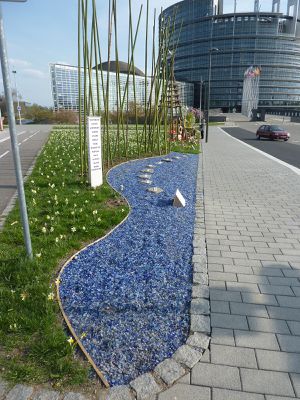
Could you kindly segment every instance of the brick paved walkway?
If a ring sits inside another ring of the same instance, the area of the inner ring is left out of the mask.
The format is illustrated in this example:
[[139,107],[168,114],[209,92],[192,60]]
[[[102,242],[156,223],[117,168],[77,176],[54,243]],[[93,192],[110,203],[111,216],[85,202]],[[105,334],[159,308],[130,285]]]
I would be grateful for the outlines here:
[[250,149],[226,135],[216,127],[210,130],[209,143],[204,145],[204,177],[206,232],[211,303],[212,341],[210,350],[182,381],[159,396],[160,400],[282,400],[300,398],[300,176],[274,161]]

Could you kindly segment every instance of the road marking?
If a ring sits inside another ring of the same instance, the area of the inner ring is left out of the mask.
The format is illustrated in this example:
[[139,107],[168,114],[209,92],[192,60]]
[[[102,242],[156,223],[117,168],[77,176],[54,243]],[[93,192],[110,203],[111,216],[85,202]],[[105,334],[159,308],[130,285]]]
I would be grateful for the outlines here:
[[40,130],[39,130],[35,132],[31,135],[28,137],[30,138],[34,137],[36,134],[40,132]]
[[272,160],[277,162],[282,165],[285,166],[290,169],[298,175],[300,175],[300,169],[277,158],[250,145],[234,137],[219,127],[220,130],[228,136],[234,140],[238,141],[239,142],[253,150],[259,153]]
[[[10,139],[10,136],[6,138],[0,140],[0,144],[1,143]],[[19,133],[16,135],[19,136],[27,132],[28,131],[23,131]]]
[[6,152],[1,155],[0,156],[0,160],[2,158],[10,152],[8,151],[6,151]]
[[24,143],[33,137],[38,133],[41,131],[37,131],[35,132],[27,138],[23,140],[23,141],[18,144],[19,146],[23,143]]

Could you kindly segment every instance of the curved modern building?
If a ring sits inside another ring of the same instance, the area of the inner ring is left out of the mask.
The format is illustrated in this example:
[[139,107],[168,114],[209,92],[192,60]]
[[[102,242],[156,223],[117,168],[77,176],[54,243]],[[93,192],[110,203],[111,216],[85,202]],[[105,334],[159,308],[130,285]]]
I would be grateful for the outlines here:
[[[234,12],[224,13],[225,5],[222,0],[183,0],[167,8],[160,16],[160,27],[166,26],[175,18],[175,28],[171,30],[171,47],[176,50],[174,68],[176,80],[191,82],[197,84],[199,97],[195,100],[195,105],[199,104],[201,80],[206,88],[209,77],[209,60],[211,55],[211,108],[235,108],[240,109],[242,101],[244,76],[246,70],[251,66],[258,66],[261,70],[259,86],[259,107],[265,108],[269,110],[278,108],[285,109],[300,109],[300,0],[287,0],[287,9],[282,11],[281,0],[272,0],[272,8],[269,12],[261,11],[259,0],[255,0],[251,12],[236,12],[236,6],[246,6],[235,0]],[[249,3],[241,0],[242,3]]]

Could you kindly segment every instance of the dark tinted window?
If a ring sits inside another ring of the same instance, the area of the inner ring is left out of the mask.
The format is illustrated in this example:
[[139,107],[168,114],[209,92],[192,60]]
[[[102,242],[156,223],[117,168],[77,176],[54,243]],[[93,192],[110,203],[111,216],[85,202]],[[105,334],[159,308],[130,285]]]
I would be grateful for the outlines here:
[[271,127],[272,132],[273,131],[284,131],[284,129],[279,126],[273,125]]

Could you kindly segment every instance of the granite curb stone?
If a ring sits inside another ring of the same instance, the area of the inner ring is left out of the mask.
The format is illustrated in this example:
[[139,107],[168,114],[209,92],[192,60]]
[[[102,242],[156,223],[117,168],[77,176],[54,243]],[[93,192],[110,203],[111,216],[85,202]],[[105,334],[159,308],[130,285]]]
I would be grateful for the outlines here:
[[43,390],[35,394],[32,398],[32,400],[59,400],[60,398],[60,393],[55,391]]
[[180,364],[173,359],[166,359],[157,366],[154,371],[168,386],[173,384],[174,382],[183,377],[186,373],[185,369],[180,366]]
[[9,392],[6,397],[6,400],[30,400],[34,390],[33,387],[32,387],[19,384],[15,386],[9,391]]
[[6,394],[8,390],[8,384],[0,378],[0,398]]
[[106,396],[105,395],[105,400],[133,400],[135,397],[131,391],[130,391],[129,387],[124,385],[125,386],[118,386],[110,389]]
[[64,400],[87,400],[87,398],[81,394],[79,393],[78,393],[71,392],[67,393],[63,399]]
[[159,386],[155,380],[152,374],[148,373],[147,373],[140,376],[134,380],[130,382],[130,386],[135,390],[137,400],[143,400],[154,399],[156,395],[157,394],[162,391],[162,387]]
[[174,353],[173,358],[178,362],[185,365],[186,367],[191,368],[199,361],[202,355],[202,352],[200,352],[193,348],[188,345],[183,345]]

